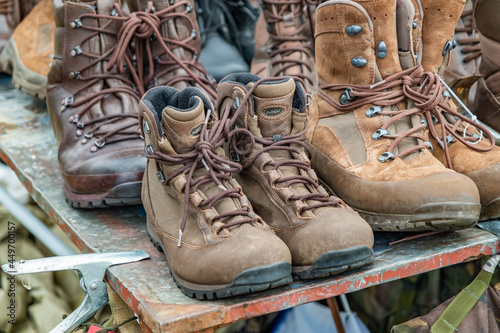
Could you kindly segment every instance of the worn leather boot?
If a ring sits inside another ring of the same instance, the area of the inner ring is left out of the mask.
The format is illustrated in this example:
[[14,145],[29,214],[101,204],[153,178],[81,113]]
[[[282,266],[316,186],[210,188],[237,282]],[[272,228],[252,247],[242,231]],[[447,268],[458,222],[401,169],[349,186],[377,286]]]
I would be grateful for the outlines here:
[[478,189],[469,178],[447,169],[430,152],[431,146],[425,131],[427,124],[420,110],[411,103],[405,103],[414,79],[422,73],[422,69],[416,66],[403,71],[399,62],[396,13],[397,5],[396,0],[358,1],[326,1],[318,7],[316,14],[315,44],[319,91],[312,103],[306,137],[311,145],[313,167],[332,192],[360,213],[375,230],[399,231],[404,230],[447,230],[465,228],[475,225],[480,211]]
[[313,45],[313,28],[308,13],[308,5],[305,0],[261,0],[262,13],[257,22],[255,31],[256,45],[254,56],[251,66],[251,72],[260,77],[274,77],[286,75],[299,77],[303,80],[307,91],[317,91],[317,81],[314,64]]
[[22,18],[20,4],[20,0],[8,0],[4,2],[0,8],[0,52],[7,45],[8,41],[14,30],[21,20]]
[[226,126],[229,130],[229,151],[233,161],[240,163],[244,170],[234,175],[252,204],[255,210],[287,245],[292,255],[292,269],[294,277],[301,279],[315,278],[337,273],[373,262],[373,233],[369,226],[359,215],[337,198],[330,196],[318,182],[317,176],[311,168],[304,137],[305,127],[307,119],[306,100],[303,90],[299,83],[288,77],[261,80],[257,76],[249,74],[234,74],[225,78],[218,86],[218,104],[217,109],[223,121],[228,118]]
[[53,0],[44,0],[35,7],[21,23],[17,26],[4,49],[0,55],[0,66],[2,71],[7,73],[12,74],[12,83],[19,89],[31,95],[45,100],[46,90],[47,78],[54,51],[54,32],[55,26],[53,12]]
[[177,284],[186,295],[202,299],[214,299],[264,290],[285,284],[291,281],[290,253],[286,246],[272,231],[253,210],[240,185],[231,177],[231,173],[240,170],[239,165],[226,159],[222,146],[224,142],[223,123],[217,121],[209,95],[196,88],[190,87],[180,91],[170,87],[157,87],[148,91],[141,101],[140,110],[148,160],[142,192],[143,203],[147,214],[147,230],[155,245],[165,252],[172,274]]
[[[435,123],[429,127],[431,139],[434,149],[433,154],[446,166],[472,179],[478,188],[482,207],[480,220],[500,217],[500,187],[496,185],[500,182],[500,148],[495,146],[494,136],[483,126],[458,113],[450,93],[442,80],[443,74],[450,60],[450,54],[455,44],[452,39],[456,23],[461,15],[466,0],[449,2],[445,0],[420,0],[424,11],[422,35],[423,52],[421,58],[416,60],[421,63],[426,72],[416,82],[414,89],[418,94],[416,99],[423,103],[419,107],[427,113],[432,115],[433,120],[428,123]],[[484,84],[480,83],[478,89],[478,96]],[[481,42],[486,39],[481,36]],[[487,63],[488,59],[482,62]],[[487,11],[494,8],[490,7]]]
[[478,87],[472,109],[481,121],[496,131],[496,137],[500,137],[500,105],[500,62],[499,58],[500,50],[500,34],[499,30],[500,10],[500,1],[496,0],[492,0],[486,1],[476,1],[474,16],[477,22],[477,27],[480,33],[481,47],[483,57],[478,71],[484,76],[478,81]]
[[[149,1],[145,0],[128,1],[128,5],[131,11],[130,18],[123,24],[121,37],[125,45],[133,35],[134,52],[137,60],[138,72],[143,82],[145,90],[155,86],[170,86],[180,89],[191,86],[197,87],[209,93],[214,101],[216,96],[215,90],[216,86],[215,81],[207,72],[199,60],[201,45],[198,26],[194,6],[194,0],[171,0],[167,1],[159,0]],[[113,57],[113,61],[118,60],[122,57],[123,52]],[[120,60],[117,66],[121,69]]]
[[[140,203],[140,193],[142,177],[146,163],[138,120],[138,103],[140,99],[138,92],[132,88],[139,83],[129,79],[129,69],[120,74],[114,69],[108,69],[108,60],[114,48],[122,46],[117,43],[117,35],[123,21],[118,15],[120,4],[111,0],[85,1],[67,1],[63,2],[56,0],[54,4],[55,32],[55,49],[54,60],[48,75],[47,94],[47,104],[52,125],[58,144],[58,155],[60,167],[65,184],[65,192],[68,203],[76,207],[89,208]],[[133,67],[131,58],[125,57],[129,68]]]

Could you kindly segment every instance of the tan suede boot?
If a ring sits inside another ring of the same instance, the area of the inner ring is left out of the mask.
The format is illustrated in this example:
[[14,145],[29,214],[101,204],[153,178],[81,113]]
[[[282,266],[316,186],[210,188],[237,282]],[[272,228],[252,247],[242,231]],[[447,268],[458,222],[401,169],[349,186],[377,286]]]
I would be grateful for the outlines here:
[[254,56],[251,66],[251,72],[260,77],[275,77],[283,75],[289,75],[301,78],[305,83],[307,91],[317,91],[317,80],[314,66],[313,43],[313,27],[309,17],[309,3],[305,0],[262,0],[261,4],[263,12],[256,25],[255,35],[256,45]]
[[442,79],[442,75],[450,61],[450,53],[455,45],[452,39],[455,27],[466,1],[426,0],[420,0],[424,11],[422,35],[423,50],[421,59],[422,65],[426,73],[417,80],[414,88],[422,102],[421,109],[432,115],[435,124],[429,128],[434,149],[433,154],[446,166],[472,179],[478,187],[482,207],[480,220],[500,217],[500,187],[496,185],[500,183],[500,148],[495,146],[495,140],[491,133],[479,124],[456,112],[457,109]]
[[[146,90],[155,86],[170,86],[180,89],[191,86],[197,87],[209,93],[214,101],[216,96],[215,90],[216,86],[215,80],[208,74],[198,58],[201,50],[201,44],[194,6],[194,0],[171,0],[167,1],[159,0],[129,0],[128,4],[131,11],[130,19],[124,24],[122,31],[127,33],[121,35],[124,44],[133,37],[134,48],[132,52],[136,56],[139,75]],[[122,53],[113,57],[113,61],[122,58]]]
[[125,56],[128,69],[118,73],[115,67],[108,68],[110,56],[116,48],[125,47],[116,40],[124,19],[118,16],[121,6],[119,2],[111,0],[85,1],[64,1],[54,0],[55,36],[55,50],[54,59],[49,72],[47,84],[47,104],[52,126],[57,140],[59,165],[65,184],[64,188],[67,202],[75,207],[89,208],[140,203],[141,182],[146,163],[138,120],[139,93],[133,87],[141,83],[131,80],[133,69],[131,56]]
[[287,245],[292,255],[292,269],[294,277],[301,279],[315,278],[337,273],[373,262],[373,234],[371,228],[359,215],[337,198],[330,196],[318,183],[317,177],[311,167],[303,136],[307,117],[305,95],[299,83],[288,77],[259,81],[259,77],[249,74],[234,74],[228,76],[219,83],[217,109],[223,121],[228,118],[226,126],[229,131],[229,154],[235,162],[241,163],[243,170],[233,176],[241,185],[257,213],[263,218]]
[[238,164],[228,160],[224,155],[223,123],[216,121],[209,95],[193,87],[179,91],[170,87],[156,87],[146,93],[140,104],[141,121],[146,144],[145,149],[148,161],[143,183],[142,197],[147,216],[147,230],[154,244],[165,252],[173,277],[180,288],[188,296],[203,299],[219,298],[259,291],[282,285],[291,281],[290,253],[286,246],[252,209],[239,184],[231,177],[231,173],[240,169]]
[[[319,82],[319,92],[312,104],[306,136],[311,145],[313,166],[321,179],[344,201],[359,212],[375,230],[445,230],[471,227],[477,222],[480,208],[478,191],[474,183],[468,178],[445,168],[430,152],[432,148],[425,131],[427,126],[421,112],[411,104],[406,105],[405,101],[415,78],[421,74],[421,68],[414,67],[402,72],[399,62],[396,13],[397,7],[396,0],[358,1],[337,0],[324,3],[317,8],[315,34],[316,60]],[[406,24],[406,30],[413,29],[412,24]],[[411,14],[407,17],[411,20],[415,16]],[[407,39],[410,49],[413,43]]]
[[3,71],[12,75],[12,83],[19,89],[31,95],[45,100],[47,78],[54,51],[54,31],[55,27],[53,13],[53,1],[49,0],[45,0],[34,7],[33,11],[19,24],[10,38],[6,46],[0,55],[0,66]]

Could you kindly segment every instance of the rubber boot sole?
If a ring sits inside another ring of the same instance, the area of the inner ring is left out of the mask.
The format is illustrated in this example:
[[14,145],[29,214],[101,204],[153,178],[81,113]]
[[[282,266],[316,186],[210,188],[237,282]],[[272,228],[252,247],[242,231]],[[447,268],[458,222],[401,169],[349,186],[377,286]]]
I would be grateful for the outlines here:
[[64,190],[66,201],[69,205],[75,208],[82,208],[86,209],[101,208],[116,206],[121,206],[141,204],[141,191],[142,181],[127,183],[118,185],[106,193],[96,194],[78,194],[70,191],[68,187],[64,184]]
[[21,62],[14,39],[11,37],[0,55],[0,67],[3,71],[12,75],[12,82],[15,87],[28,94],[45,101],[46,93],[47,77],[33,71],[29,69]]
[[151,241],[158,251],[163,252],[165,255],[169,269],[174,281],[184,294],[190,297],[202,300],[207,299],[211,300],[252,293],[269,289],[285,285],[292,281],[292,269],[290,263],[286,262],[281,262],[250,268],[240,273],[231,283],[218,285],[208,285],[193,283],[182,279],[176,275],[170,267],[167,256],[157,234],[151,226],[151,222],[147,222],[147,230]]
[[[385,214],[361,210],[351,206],[355,210],[366,220],[373,230],[378,231],[445,231],[460,230],[470,228],[476,225],[481,211],[481,205],[477,203],[451,202],[440,202],[438,203],[431,203],[423,205],[412,214]],[[331,194],[336,196],[332,190],[324,181],[320,180],[320,184]]]
[[364,266],[374,262],[374,255],[372,249],[366,246],[357,246],[349,248],[325,253],[318,258],[312,266],[292,266],[292,274],[294,278],[302,280],[323,277],[337,274]]

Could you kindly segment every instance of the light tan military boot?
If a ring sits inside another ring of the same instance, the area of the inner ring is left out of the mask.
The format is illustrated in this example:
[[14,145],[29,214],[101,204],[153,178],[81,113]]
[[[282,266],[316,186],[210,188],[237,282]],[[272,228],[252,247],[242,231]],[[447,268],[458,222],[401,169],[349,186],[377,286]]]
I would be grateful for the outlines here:
[[399,61],[396,14],[396,0],[358,1],[339,0],[326,2],[319,6],[316,13],[315,46],[317,70],[319,81],[319,93],[312,103],[306,136],[311,145],[313,166],[319,176],[335,194],[360,213],[375,230],[447,230],[471,227],[476,223],[480,210],[478,190],[469,178],[447,169],[431,153],[432,148],[425,131],[427,125],[420,110],[413,105],[404,103],[415,78],[421,76],[422,68],[414,67],[402,71]]
[[275,77],[285,75],[290,75],[302,78],[307,91],[316,91],[317,82],[314,64],[312,23],[309,18],[310,6],[315,6],[304,0],[262,0],[261,4],[263,12],[256,25],[255,36],[256,46],[253,60],[251,66],[251,72],[261,77]]
[[4,49],[0,55],[0,66],[3,71],[12,75],[12,83],[19,89],[31,95],[45,100],[46,91],[47,77],[53,57],[54,49],[54,32],[55,26],[53,12],[53,0],[44,0],[36,5],[26,18],[17,26]]
[[491,133],[479,124],[456,112],[457,108],[451,97],[451,93],[444,84],[443,74],[449,63],[452,49],[456,45],[452,39],[456,23],[461,15],[466,0],[449,2],[445,0],[419,0],[424,10],[422,36],[423,51],[420,59],[416,59],[417,63],[421,62],[422,66],[426,72],[415,82],[414,89],[417,93],[415,101],[420,99],[421,104],[419,107],[434,118],[434,123],[430,128],[431,141],[434,147],[433,155],[446,166],[472,179],[478,188],[482,207],[480,220],[500,217],[500,211],[500,148],[495,146],[495,140]]
[[223,121],[228,117],[226,126],[229,130],[229,154],[235,162],[241,163],[243,170],[235,175],[256,211],[288,246],[292,255],[292,269],[294,277],[302,279],[314,278],[337,273],[373,262],[373,234],[371,228],[359,215],[337,198],[331,196],[319,185],[316,174],[310,167],[310,162],[303,135],[307,118],[305,93],[299,83],[288,77],[261,80],[257,76],[249,74],[233,74],[222,80],[218,87],[218,111]]
[[147,216],[147,230],[155,245],[165,252],[173,277],[183,292],[189,296],[204,299],[220,298],[268,289],[291,282],[291,261],[289,249],[272,231],[253,210],[239,184],[231,177],[231,173],[240,170],[239,165],[226,159],[222,146],[224,142],[223,124],[216,121],[209,95],[196,88],[191,87],[180,91],[170,87],[157,87],[147,91],[140,104],[140,119],[145,139],[145,150],[148,161],[143,181],[142,198]]

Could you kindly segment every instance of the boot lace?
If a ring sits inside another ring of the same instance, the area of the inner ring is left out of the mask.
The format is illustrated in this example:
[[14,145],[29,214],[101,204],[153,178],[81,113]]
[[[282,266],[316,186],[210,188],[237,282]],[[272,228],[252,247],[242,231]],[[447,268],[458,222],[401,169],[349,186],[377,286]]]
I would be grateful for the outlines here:
[[[308,68],[309,72],[314,72],[314,68],[306,61],[292,55],[297,52],[304,54],[306,58],[313,58],[313,46],[310,40],[303,33],[309,21],[305,20],[295,31],[287,35],[279,35],[269,32],[271,38],[273,42],[269,50],[270,57],[275,59],[270,62],[272,68],[276,68],[275,72],[270,75],[274,77],[284,75],[287,70],[291,68],[297,68],[300,70],[294,75],[308,82],[312,85],[314,81],[312,77],[304,73],[303,66]],[[269,25],[278,24],[282,22],[286,25],[294,23],[295,18],[304,15],[304,8],[303,0],[262,0],[264,14]],[[296,42],[300,42],[300,46],[288,46],[288,44],[292,44]],[[272,6],[276,12],[269,10],[268,6]],[[287,47],[282,46],[287,45]]]
[[[195,145],[195,149],[187,153],[174,155],[165,154],[161,152],[147,152],[146,157],[164,165],[183,165],[168,176],[163,182],[164,185],[168,185],[176,177],[181,174],[186,175],[186,183],[184,186],[184,210],[179,233],[178,246],[181,247],[182,241],[182,235],[185,229],[187,220],[190,194],[197,191],[203,184],[215,183],[222,191],[202,201],[199,205],[205,209],[212,209],[217,202],[224,198],[230,198],[241,199],[243,195],[238,188],[227,189],[223,184],[223,180],[229,182],[233,179],[230,173],[241,171],[241,166],[237,163],[231,161],[225,157],[219,156],[215,151],[216,148],[222,147],[225,141],[223,129],[224,129],[223,122],[225,119],[213,123],[210,129],[207,128],[208,120],[211,113],[211,109],[206,117],[201,129],[199,142]],[[260,219],[246,206],[227,212],[221,213],[210,218],[210,222],[214,223],[217,221],[221,223],[216,232],[241,224],[257,222]],[[195,171],[204,168],[207,172],[202,175],[195,178]],[[242,218],[229,222],[225,221],[238,216]],[[159,173],[161,171],[157,165]]]
[[[428,123],[434,118],[433,124],[438,123],[440,125],[433,126],[429,126],[430,133],[438,142],[441,147],[444,150],[448,168],[453,169],[449,153],[448,145],[454,142],[458,141],[474,151],[483,152],[491,150],[495,145],[495,140],[492,134],[483,126],[476,121],[477,117],[473,114],[468,109],[447,85],[445,82],[438,74],[430,72],[423,72],[415,83],[417,83],[409,97],[414,101],[416,106],[422,109],[425,113]],[[450,106],[451,94],[469,114],[470,118],[455,110]],[[482,147],[478,145],[485,136],[490,142],[489,146]],[[441,135],[436,131],[436,126],[440,126],[441,130]]]
[[[452,109],[447,103],[451,89],[447,89],[439,75],[429,72],[425,72],[420,65],[392,75],[384,80],[370,86],[358,86],[338,84],[319,83],[319,95],[332,106],[341,111],[349,111],[367,104],[375,104],[366,113],[369,117],[377,115],[389,116],[381,128],[374,133],[373,138],[377,140],[382,137],[393,140],[386,153],[379,156],[379,161],[384,162],[399,157],[403,157],[413,152],[423,149],[433,149],[432,145],[424,131],[428,127],[430,133],[444,150],[448,167],[452,168],[448,145],[452,141],[457,140],[472,149],[478,151],[487,151],[492,149],[495,141],[491,133],[473,120]],[[390,134],[387,129],[389,125],[400,119],[412,115],[419,115],[422,123],[402,133]],[[412,137],[420,140],[421,144],[417,144],[396,155],[394,151],[398,143],[406,137]],[[408,100],[414,108],[392,111],[383,111],[379,106],[389,106]],[[490,146],[486,148],[475,146],[482,138],[477,132],[483,133],[490,141]],[[326,90],[335,91],[344,90],[337,102],[327,94]],[[441,136],[434,125],[438,123],[441,128]],[[450,117],[455,121],[449,121]]]
[[[288,151],[292,154],[302,155],[304,151],[307,154],[308,160],[304,161],[296,159],[285,159],[277,161],[267,161],[263,168],[268,165],[274,170],[279,170],[280,167],[293,167],[299,169],[298,174],[286,177],[280,177],[273,182],[279,184],[283,184],[283,188],[289,188],[296,184],[301,184],[308,188],[310,193],[299,195],[294,195],[288,198],[288,201],[299,201],[305,203],[299,212],[311,210],[321,207],[333,206],[337,206],[341,204],[341,200],[330,196],[319,184],[316,178],[313,174],[309,161],[311,156],[311,152],[305,143],[305,129],[295,134],[274,136],[272,137],[258,137],[246,128],[239,128],[234,124],[240,113],[242,113],[248,100],[257,86],[263,82],[277,81],[285,79],[282,77],[275,78],[267,78],[259,80],[248,91],[238,107],[229,120],[225,122],[225,130],[226,136],[230,141],[230,150],[235,153],[236,160],[239,160],[239,156],[245,156],[246,160],[242,162],[240,167],[244,169],[250,166],[261,154],[272,151]],[[232,105],[228,105],[223,112],[224,119],[228,118],[231,112]],[[310,189],[314,187],[314,192]]]
[[[198,56],[195,48],[187,44],[198,37],[195,28],[195,24],[188,15],[193,9],[191,4],[187,1],[181,1],[160,11],[156,11],[152,2],[148,2],[146,10],[131,13],[124,23],[118,34],[118,46],[111,57],[108,67],[116,66],[120,71],[128,48],[132,40],[135,45],[135,50],[138,66],[138,73],[144,86],[153,87],[159,77],[172,75],[163,85],[172,86],[178,82],[187,82],[196,83],[215,99],[215,82],[206,72],[202,66],[197,60]],[[160,26],[168,21],[181,19],[188,24],[191,34],[187,39],[180,40],[164,37],[160,31]],[[187,50],[194,55],[190,61],[180,59],[173,52],[178,48]],[[163,51],[153,57],[152,43],[156,41],[161,45]],[[186,74],[180,75],[169,74],[183,68]],[[183,6],[185,10],[180,13],[175,10]],[[159,57],[165,54],[169,57],[166,61]],[[124,15],[117,5],[116,9],[123,18]],[[155,69],[159,65],[162,70],[155,74]],[[143,73],[143,66],[148,69],[147,75]],[[147,59],[147,65],[143,65]],[[145,58],[143,52],[146,52]]]
[[[464,27],[457,27],[455,30],[456,33],[460,33],[464,32],[468,34],[469,38],[456,39],[459,45],[466,45],[460,52],[465,56],[463,60],[464,63],[467,63],[478,58],[482,55],[481,49],[479,44],[480,42],[479,38],[476,34],[476,25],[475,20],[472,14],[472,10],[463,11],[461,16],[462,22],[467,22],[467,25],[464,25]],[[469,18],[470,16],[470,21],[464,20],[464,18]]]
[[[116,36],[116,32],[108,28],[115,20],[121,20],[113,11],[110,15],[94,14],[82,14],[74,21],[70,23],[71,29],[85,29],[91,32],[69,53],[73,57],[87,57],[92,60],[77,70],[69,73],[69,79],[86,82],[70,96],[63,98],[61,102],[61,113],[70,108],[83,107],[69,118],[69,122],[75,125],[77,136],[85,136],[80,143],[84,144],[94,137],[99,138],[91,148],[92,153],[107,144],[128,140],[139,139],[141,135],[137,121],[138,113],[124,113],[92,117],[86,122],[81,121],[82,116],[90,111],[93,106],[102,101],[110,95],[124,93],[134,98],[138,104],[140,97],[133,87],[137,86],[138,81],[132,81],[122,75],[109,71],[113,69],[108,66],[108,70],[100,74],[94,74],[84,75],[88,70],[107,61],[114,50],[118,47],[118,43],[102,54],[95,54],[84,50],[83,45],[101,34]],[[107,20],[101,27],[85,24],[85,20]],[[104,85],[103,89],[89,93],[90,88],[101,81]],[[108,79],[120,81],[120,86],[108,87],[106,83]],[[133,72],[132,58],[128,56],[124,58],[128,69]],[[106,125],[114,125],[112,130],[106,129]],[[85,127],[92,128],[84,134]],[[82,93],[83,97],[77,98]]]

